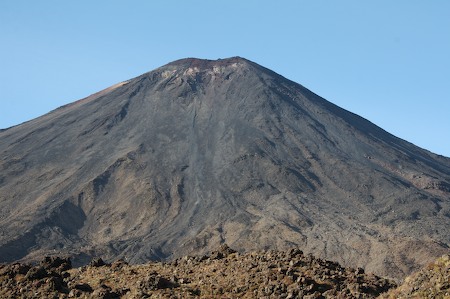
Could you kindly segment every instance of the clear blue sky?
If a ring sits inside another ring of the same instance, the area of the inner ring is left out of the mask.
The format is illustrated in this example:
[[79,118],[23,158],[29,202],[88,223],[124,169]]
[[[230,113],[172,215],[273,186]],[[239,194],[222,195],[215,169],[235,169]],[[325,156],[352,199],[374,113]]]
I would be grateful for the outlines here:
[[121,81],[129,79],[179,58],[194,57],[211,59],[241,56],[261,64],[306,87],[330,101],[364,117],[397,136],[436,153],[450,157],[450,0],[424,0],[322,1],[318,0],[302,1],[243,1],[132,1],[47,1],[2,0],[0,4],[0,128],[5,128],[39,116],[53,109],[86,96]]

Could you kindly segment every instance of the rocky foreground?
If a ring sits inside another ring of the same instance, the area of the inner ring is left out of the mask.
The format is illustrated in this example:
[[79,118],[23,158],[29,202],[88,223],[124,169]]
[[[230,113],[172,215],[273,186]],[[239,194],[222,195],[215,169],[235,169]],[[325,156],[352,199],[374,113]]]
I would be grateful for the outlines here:
[[450,298],[450,255],[445,255],[433,263],[430,264],[420,271],[406,278],[403,284],[396,289],[392,289],[387,293],[382,295],[381,298],[397,298],[401,299],[412,298]]
[[77,297],[100,298],[222,298],[319,298],[327,297],[350,298],[373,298],[395,286],[394,282],[366,273],[361,269],[342,268],[339,264],[315,258],[296,249],[282,252],[278,251],[266,251],[243,254],[238,253],[224,245],[217,251],[213,252],[208,256],[191,257],[187,256],[168,263],[155,262],[142,265],[130,265],[121,260],[107,265],[100,259],[94,260],[87,266],[72,269],[70,259],[55,257],[47,257],[40,264],[32,265],[16,263],[2,266],[0,271],[1,297],[48,298],[73,298]]
[[[381,295],[385,298],[449,298],[449,257],[444,257],[427,269],[405,280],[405,284],[397,289],[395,283],[372,274],[366,274],[363,269],[345,268],[336,263],[316,258],[310,255],[304,255],[301,250],[293,249],[286,251],[264,251],[241,254],[224,245],[217,251],[213,252],[208,256],[191,257],[187,256],[168,263],[154,262],[142,265],[130,265],[122,260],[107,265],[100,259],[93,260],[88,266],[73,269],[69,258],[47,257],[37,265],[17,263],[0,266],[0,298],[196,298],[375,298]],[[421,291],[422,286],[429,291]]]

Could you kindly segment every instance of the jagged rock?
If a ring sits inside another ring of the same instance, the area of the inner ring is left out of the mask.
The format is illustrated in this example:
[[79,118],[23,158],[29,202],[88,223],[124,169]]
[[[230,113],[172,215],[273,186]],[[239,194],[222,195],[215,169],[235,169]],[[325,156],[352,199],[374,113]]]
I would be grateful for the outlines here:
[[0,276],[8,275],[11,279],[12,278],[19,274],[24,275],[30,270],[31,266],[27,264],[15,263],[14,263],[10,265],[2,265],[0,268]]
[[112,263],[110,267],[113,269],[119,269],[129,264],[124,260],[122,259],[118,259],[120,260],[117,260]]
[[93,291],[92,296],[93,298],[106,299],[116,299],[121,297],[116,293],[114,293],[110,287],[105,285],[101,285],[101,286]]
[[94,260],[93,258],[89,264],[89,266],[94,267],[99,267],[104,266],[107,264],[100,258],[94,258]]
[[68,295],[69,298],[74,298],[81,297],[83,293],[81,293],[83,292],[77,289],[71,289]]
[[35,280],[42,279],[49,276],[49,275],[45,268],[41,266],[37,266],[39,267],[34,267],[30,268],[25,276],[25,279],[28,280]]
[[227,256],[231,254],[236,253],[236,250],[235,250],[231,248],[225,243],[221,245],[218,251],[222,253],[223,254],[225,255],[223,256]]
[[63,280],[62,277],[58,276],[51,276],[46,279],[45,282],[49,289],[56,291],[63,291],[63,290],[66,285]]
[[83,292],[89,292],[87,293],[93,292],[93,290],[91,286],[89,284],[85,283],[81,283],[79,284],[75,284],[73,287],[73,289],[76,289]]
[[49,271],[55,271],[60,273],[61,272],[68,270],[72,268],[72,264],[70,258],[50,257],[46,256],[40,263],[41,267]]
[[165,278],[160,275],[156,274],[151,274],[143,281],[139,284],[139,288],[144,291],[149,291],[161,289],[172,288],[176,287],[178,285],[177,283]]

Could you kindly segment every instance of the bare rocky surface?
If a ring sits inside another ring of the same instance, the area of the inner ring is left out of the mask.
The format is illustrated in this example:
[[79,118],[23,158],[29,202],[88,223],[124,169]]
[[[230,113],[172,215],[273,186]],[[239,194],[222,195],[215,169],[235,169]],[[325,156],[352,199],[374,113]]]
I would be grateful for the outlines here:
[[446,299],[450,298],[450,255],[445,255],[429,264],[418,272],[408,276],[398,288],[392,289],[388,292],[381,295],[380,298],[389,299],[404,299],[408,298],[415,299],[423,298],[438,299]]
[[318,259],[310,255],[304,255],[300,249],[292,249],[284,252],[270,250],[240,254],[224,245],[218,250],[209,255],[201,256],[186,256],[168,263],[154,262],[141,265],[130,265],[124,261],[117,261],[111,264],[105,264],[99,259],[94,259],[89,266],[71,269],[70,259],[47,258],[35,266],[17,263],[9,265],[5,265],[0,268],[0,297],[6,298],[185,298],[373,298],[395,287],[395,283],[371,274],[366,274],[363,269],[342,268],[338,263]]
[[450,250],[450,159],[424,150],[392,135],[359,116],[335,106],[302,86],[248,60],[237,57],[219,60],[182,59],[55,110],[43,116],[0,132],[0,262],[40,260],[42,256],[71,256],[74,266],[86,265],[93,257],[102,256],[108,263],[121,258],[132,264],[155,260],[172,260],[186,255],[205,254],[225,242],[240,252],[298,247],[323,259],[334,260],[345,266],[359,267],[386,277],[401,279]]

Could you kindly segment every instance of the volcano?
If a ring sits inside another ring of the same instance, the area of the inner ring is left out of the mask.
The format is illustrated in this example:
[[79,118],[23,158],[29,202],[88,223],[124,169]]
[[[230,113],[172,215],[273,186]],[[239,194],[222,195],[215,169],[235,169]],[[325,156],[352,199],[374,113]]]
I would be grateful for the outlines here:
[[189,254],[202,254],[213,250],[223,243],[241,251],[298,247],[307,253],[389,277],[401,278],[450,250],[450,159],[427,151],[392,135],[368,121],[327,101],[304,87],[246,59],[234,57],[220,60],[182,59],[59,108],[37,119],[0,131],[0,262],[40,259],[44,255],[71,255],[75,264],[87,263],[93,256],[109,260],[123,258],[132,263],[174,258]]

